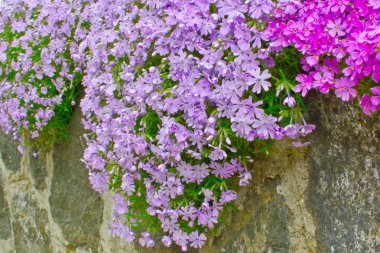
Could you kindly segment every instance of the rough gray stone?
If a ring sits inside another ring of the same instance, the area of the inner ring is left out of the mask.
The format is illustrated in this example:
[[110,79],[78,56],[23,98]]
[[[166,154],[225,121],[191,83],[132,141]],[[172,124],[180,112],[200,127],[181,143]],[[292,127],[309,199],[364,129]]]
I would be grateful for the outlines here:
[[380,182],[379,178],[380,160],[380,131],[379,114],[375,115],[371,118],[366,116],[358,109],[332,96],[323,98],[314,95],[310,102],[310,122],[317,124],[317,128],[312,138],[311,152],[309,157],[311,161],[309,168],[310,172],[309,186],[307,192],[307,204],[314,217],[316,226],[317,252],[380,252],[379,236],[380,216]]
[[46,159],[46,153],[45,153],[41,151],[36,158],[33,154],[37,152],[36,148],[32,147],[30,151],[29,157],[30,163],[30,169],[32,176],[34,180],[34,184],[35,188],[39,190],[43,190],[46,189],[46,180],[45,180],[47,176]]
[[74,117],[69,127],[69,134],[68,139],[60,144],[55,146],[53,155],[54,169],[51,190],[51,195],[49,199],[53,219],[61,228],[64,236],[70,243],[69,247],[74,248],[79,247],[92,250],[92,252],[97,252],[99,245],[99,229],[102,221],[103,203],[99,195],[92,190],[88,180],[88,173],[81,160],[83,153],[83,146],[81,140],[83,129],[80,122],[81,115],[79,110],[76,110]]
[[30,194],[26,191],[16,194],[12,200],[12,210],[14,210],[12,223],[14,240],[15,251],[20,253],[29,252],[47,253],[52,252],[50,237],[50,232],[46,226],[48,223],[48,215],[46,210],[39,208],[36,202],[32,198]]
[[16,171],[20,168],[21,155],[18,150],[17,148],[18,144],[13,140],[12,140],[10,136],[0,133],[0,154],[3,161],[7,169],[12,171]]
[[[285,204],[282,196],[277,193],[276,187],[279,183],[277,179],[275,180],[267,178],[263,182],[263,187],[260,194],[252,194],[247,196],[246,201],[249,202],[244,205],[244,209],[235,215],[228,226],[234,228],[234,233],[232,233],[232,240],[226,245],[225,252],[263,252],[284,253],[289,252],[290,246],[289,232],[287,228],[290,217],[289,212]],[[230,231],[227,227],[225,232],[220,236],[219,241],[224,241]],[[242,219],[242,216],[247,218]]]
[[10,212],[7,200],[6,199],[4,191],[3,186],[1,171],[0,172],[0,240],[5,240],[11,237],[11,229]]

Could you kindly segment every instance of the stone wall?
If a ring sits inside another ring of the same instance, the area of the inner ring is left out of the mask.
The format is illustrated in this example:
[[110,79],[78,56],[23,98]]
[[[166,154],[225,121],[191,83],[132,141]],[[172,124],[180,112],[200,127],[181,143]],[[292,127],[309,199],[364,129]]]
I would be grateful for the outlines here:
[[[310,145],[302,148],[291,148],[287,142],[282,142],[275,145],[268,156],[256,156],[253,171],[254,178],[251,184],[240,192],[236,205],[236,209],[226,214],[223,220],[220,231],[200,252],[208,253],[315,252],[380,252],[380,123],[378,114],[371,118],[365,116],[356,108],[333,97],[322,97],[314,94],[309,100],[310,111],[308,116],[310,123],[317,125],[316,132],[309,137]],[[17,145],[4,135],[0,136],[0,253],[23,252],[82,252],[132,253],[141,252],[181,252],[178,248],[156,248],[149,250],[110,237],[107,222],[111,215],[109,195],[100,196],[92,191],[87,179],[87,172],[80,160],[83,151],[82,130],[80,123],[80,112],[77,110],[70,126],[68,141],[55,146],[49,151],[35,158],[30,148],[23,157],[17,152]]]

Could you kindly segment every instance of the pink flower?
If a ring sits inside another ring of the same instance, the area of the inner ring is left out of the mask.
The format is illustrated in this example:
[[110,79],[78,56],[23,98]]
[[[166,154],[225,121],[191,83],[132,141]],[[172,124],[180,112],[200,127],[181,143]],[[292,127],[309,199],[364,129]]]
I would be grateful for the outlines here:
[[327,58],[324,60],[325,66],[325,68],[323,68],[323,71],[326,71],[331,72],[337,74],[339,73],[338,61],[334,58]]
[[344,30],[346,29],[346,27],[345,23],[342,23],[342,21],[340,18],[334,21],[330,20],[329,20],[327,24],[327,27],[331,29],[330,30],[328,33],[333,37],[337,36],[344,36],[346,34]]
[[313,77],[315,81],[314,80],[313,87],[315,87],[321,89],[321,88],[326,86],[326,84],[330,84],[333,83],[333,77],[331,73],[332,72],[316,72]]
[[349,57],[346,61],[346,62],[348,66],[347,68],[343,69],[343,71],[342,71],[345,76],[350,76],[352,80],[353,79],[354,79],[358,73],[361,73],[362,67],[362,66],[356,64],[354,60],[350,58]]
[[294,87],[293,90],[297,92],[301,92],[302,94],[302,96],[306,96],[307,93],[312,87],[313,82],[311,77],[307,75],[303,74],[299,74],[298,76],[297,74],[296,80],[300,83]]
[[331,7],[331,11],[334,12],[338,12],[338,11],[342,13],[346,8],[346,6],[350,3],[346,0],[336,0],[338,1],[334,1],[332,2],[337,2]]
[[346,77],[342,77],[342,78],[336,80],[335,85],[335,89],[336,87],[335,93],[337,96],[338,97],[342,98],[343,101],[347,101],[357,96],[357,92],[353,87],[357,86],[356,85],[355,82],[351,80]]
[[315,55],[310,56],[306,57],[306,62],[311,66],[312,66],[316,65],[319,61],[319,56],[315,54]]
[[[371,98],[370,98],[368,94],[365,94],[361,100],[360,102],[360,106],[363,108],[363,112],[368,115],[369,115],[373,114],[371,113],[377,111],[378,106],[373,103]],[[380,99],[379,102],[380,104]]]
[[371,103],[376,106],[378,106],[380,103],[380,87],[376,86],[376,87],[371,88],[372,93],[376,95],[376,96],[371,97]]

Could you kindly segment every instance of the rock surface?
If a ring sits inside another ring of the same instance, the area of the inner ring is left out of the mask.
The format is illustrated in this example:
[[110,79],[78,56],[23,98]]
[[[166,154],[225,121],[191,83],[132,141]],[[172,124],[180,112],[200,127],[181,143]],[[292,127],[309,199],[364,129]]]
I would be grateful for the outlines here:
[[0,229],[0,240],[6,240],[11,237],[11,229],[10,216],[10,212],[7,200],[6,200],[4,191],[3,187],[2,174],[0,170]]
[[58,224],[62,231],[63,235],[70,243],[67,247],[74,249],[80,247],[94,252],[98,252],[99,244],[99,231],[101,224],[103,208],[103,203],[99,195],[92,190],[88,180],[88,172],[83,166],[81,161],[83,153],[83,146],[81,139],[83,132],[80,121],[81,115],[77,112],[74,116],[68,130],[69,134],[67,140],[54,147],[53,154],[53,162],[54,166],[49,201],[53,219]]
[[[342,252],[380,252],[380,127],[379,114],[371,118],[365,116],[356,108],[333,97],[312,95],[308,102],[310,109],[308,121],[316,125],[318,129],[307,140],[312,142],[309,146],[301,148],[291,148],[289,142],[280,142],[273,147],[269,155],[261,155],[255,158],[253,170],[254,179],[251,184],[240,192],[235,209],[226,213],[218,233],[202,250],[188,252],[216,253],[225,252],[229,253]],[[81,138],[80,114],[77,110],[69,129],[69,139],[37,157],[32,156],[35,151],[28,149],[23,156],[19,155],[16,144],[6,136],[0,134],[0,252],[8,253],[41,252],[74,252],[81,253],[90,252],[123,253],[152,252],[158,253],[181,252],[179,248],[156,248],[148,250],[110,236],[108,229],[108,221],[111,216],[111,199],[109,194],[101,196],[92,191],[87,179],[87,171],[80,161],[83,150]]]
[[309,157],[310,161],[309,165],[310,177],[307,192],[307,204],[315,220],[317,247],[320,252],[380,252],[380,180],[379,176],[380,166],[380,125],[379,114],[372,117],[366,117],[346,103],[336,103],[334,98],[318,98],[311,101],[312,110],[310,120],[318,124],[318,130],[311,137],[313,143]]

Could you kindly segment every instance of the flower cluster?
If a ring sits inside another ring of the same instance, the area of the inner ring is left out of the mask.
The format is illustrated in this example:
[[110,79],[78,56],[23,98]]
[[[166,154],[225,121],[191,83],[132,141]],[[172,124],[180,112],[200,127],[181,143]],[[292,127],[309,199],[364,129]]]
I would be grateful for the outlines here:
[[[83,159],[89,170],[89,180],[96,192],[114,191],[113,219],[110,225],[112,235],[121,237],[128,241],[136,240],[143,246],[152,248],[159,239],[167,247],[174,244],[186,251],[189,247],[200,248],[205,244],[207,232],[216,228],[221,212],[237,198],[236,189],[247,184],[251,178],[252,154],[266,149],[273,141],[287,137],[294,139],[307,135],[314,130],[314,126],[306,123],[302,116],[303,108],[302,98],[314,87],[325,93],[332,89],[345,101],[358,98],[366,115],[376,111],[380,102],[380,88],[376,86],[380,71],[380,54],[377,47],[380,43],[379,8],[377,1],[318,0],[314,1],[264,0],[85,0],[79,1],[9,0],[0,7],[0,18],[5,21],[0,24],[0,126],[5,133],[13,133],[17,140],[23,131],[29,131],[34,139],[58,129],[69,119],[74,102],[78,95],[78,84],[83,84],[85,95],[81,102],[87,147]],[[305,145],[297,141],[294,146]]]
[[75,90],[74,86],[79,84],[80,80],[76,74],[79,70],[71,59],[72,54],[77,46],[75,36],[71,36],[71,32],[75,29],[78,4],[69,4],[64,1],[57,1],[50,3],[38,0],[28,1],[21,0],[13,1],[4,2],[0,7],[0,17],[2,21],[0,25],[0,127],[7,134],[13,134],[14,138],[20,140],[22,132],[26,130],[30,132],[32,139],[38,140],[41,134],[48,135],[52,138],[59,138],[62,127],[70,119],[71,105],[75,98]]
[[264,33],[264,37],[270,41],[270,50],[280,50],[291,45],[298,49],[303,55],[302,63],[305,74],[300,73],[297,77],[298,85],[293,89],[305,96],[310,89],[315,88],[326,94],[331,88],[343,101],[358,99],[363,110],[368,115],[378,110],[379,100],[379,87],[375,87],[380,79],[380,53],[379,49],[380,41],[380,1],[371,0],[367,1],[359,0],[352,1],[344,0],[290,1],[284,0],[277,3],[274,13],[275,18],[271,20]]
[[[161,234],[162,243],[168,247],[173,243],[185,250],[189,247],[198,248],[204,244],[207,231],[214,228],[224,206],[236,198],[233,176],[238,175],[240,187],[246,185],[252,177],[247,168],[251,160],[248,156],[254,151],[254,144],[257,140],[280,139],[287,136],[293,138],[310,133],[314,127],[303,122],[301,117],[290,119],[291,115],[299,115],[291,86],[279,89],[272,82],[271,69],[274,65],[274,61],[261,39],[262,29],[274,4],[270,1],[245,1],[215,0],[191,1],[167,0],[156,1],[150,0],[139,3],[132,1],[104,1],[88,4],[84,9],[82,16],[89,25],[87,38],[80,44],[86,65],[86,71],[83,81],[86,93],[81,103],[85,128],[90,132],[86,135],[87,147],[83,158],[90,171],[90,180],[95,190],[101,192],[111,189],[117,193],[114,199],[114,220],[111,226],[111,233],[132,242],[137,236],[141,245],[151,247],[156,243],[152,236]],[[272,105],[275,99],[281,99],[279,108]],[[288,113],[293,110],[298,113]]]

